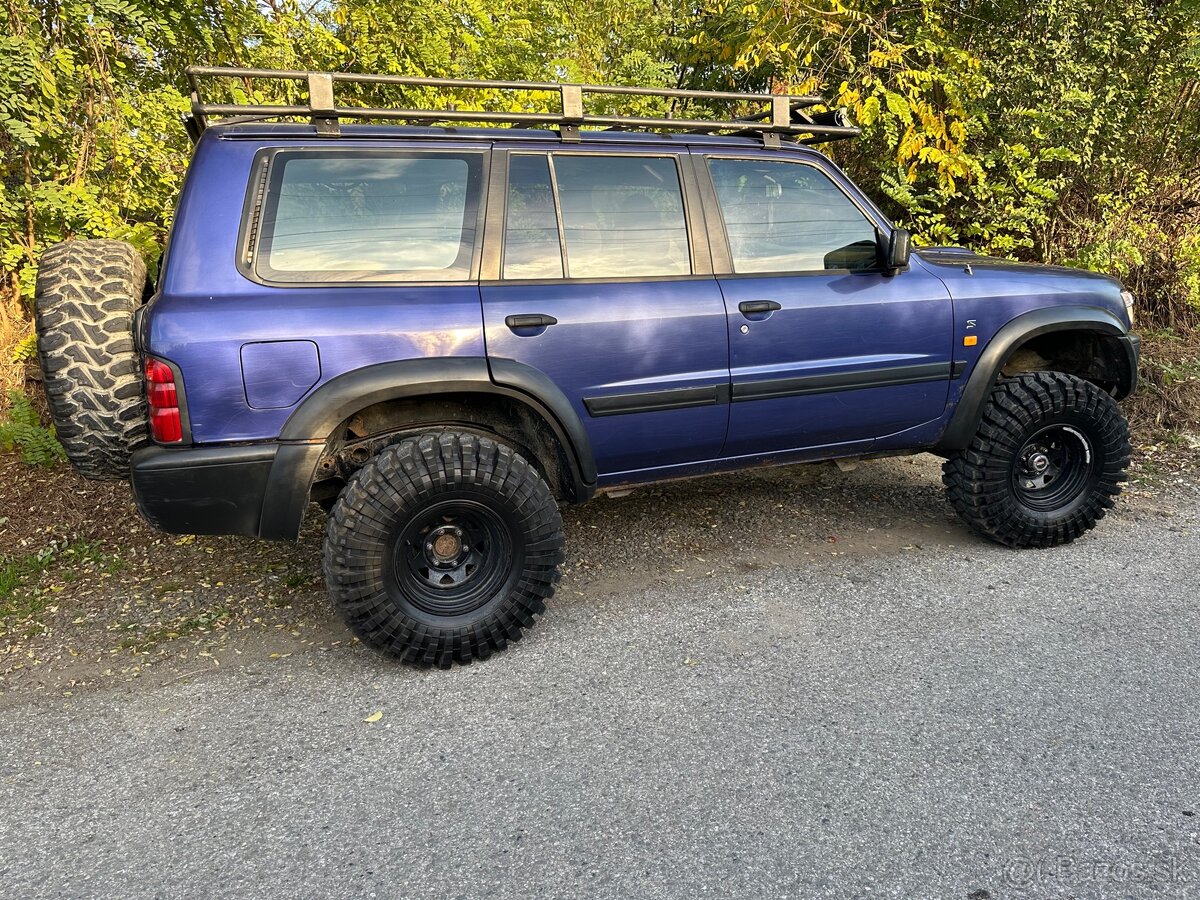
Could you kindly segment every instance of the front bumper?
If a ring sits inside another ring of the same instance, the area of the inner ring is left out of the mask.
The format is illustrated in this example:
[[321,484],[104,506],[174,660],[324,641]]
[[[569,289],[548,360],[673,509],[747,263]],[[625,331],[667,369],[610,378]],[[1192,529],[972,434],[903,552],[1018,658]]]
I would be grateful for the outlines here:
[[234,534],[258,536],[269,479],[279,446],[259,444],[227,447],[185,448],[145,447],[133,453],[131,482],[137,506],[144,517],[159,530],[181,534]]

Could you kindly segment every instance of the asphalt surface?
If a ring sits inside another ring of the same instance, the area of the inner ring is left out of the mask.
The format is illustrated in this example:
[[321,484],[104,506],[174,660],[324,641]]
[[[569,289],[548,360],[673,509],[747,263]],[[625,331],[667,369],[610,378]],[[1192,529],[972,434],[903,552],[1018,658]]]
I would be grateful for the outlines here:
[[[1200,897],[1200,490],[1181,483],[1123,505],[1094,532],[1066,549],[1014,552],[973,539],[946,517],[931,466],[830,477],[805,498],[813,513],[772,553],[774,535],[739,527],[736,514],[711,526],[714,490],[675,514],[712,533],[703,552],[672,544],[681,566],[648,579],[635,565],[637,543],[654,541],[662,499],[601,500],[568,517],[573,540],[625,528],[633,576],[586,580],[580,572],[626,565],[582,548],[550,613],[519,646],[484,664],[439,673],[404,669],[360,648],[225,665],[218,674],[12,705],[0,711],[0,897],[853,897]],[[787,485],[771,480],[741,493],[760,505]]]

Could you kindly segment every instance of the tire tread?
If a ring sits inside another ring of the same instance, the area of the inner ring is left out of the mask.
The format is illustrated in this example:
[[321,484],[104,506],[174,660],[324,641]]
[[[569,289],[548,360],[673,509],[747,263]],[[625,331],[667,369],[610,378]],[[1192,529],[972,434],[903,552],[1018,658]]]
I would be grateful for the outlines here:
[[[952,455],[944,464],[942,478],[948,501],[963,520],[977,533],[1010,547],[1046,547],[1071,542],[1095,526],[1113,506],[1124,482],[1131,449],[1127,422],[1113,398],[1091,383],[1061,372],[1041,371],[999,378],[985,408],[979,428],[969,447]],[[1088,422],[1094,438],[1093,450],[1099,457],[1099,470],[1084,502],[1062,516],[1035,516],[1024,509],[1012,493],[1009,474],[1012,458],[1019,450],[1027,434],[1037,426],[1074,415]]]
[[[560,577],[559,566],[564,559],[562,520],[553,496],[536,469],[510,447],[476,434],[443,432],[416,436],[387,447],[352,476],[335,505],[328,521],[324,552],[324,567],[329,594],[352,631],[365,643],[419,667],[445,667],[485,659],[518,640],[544,610]],[[510,504],[525,530],[526,549],[525,566],[513,590],[499,602],[488,605],[486,614],[470,624],[435,627],[412,617],[386,593],[384,574],[385,540],[408,510],[440,491],[464,486],[481,488]]]
[[57,436],[75,470],[91,480],[120,480],[128,477],[132,452],[149,441],[148,415],[132,332],[134,312],[141,305],[146,279],[146,265],[137,250],[121,240],[72,240],[53,246],[41,255],[35,292],[35,313],[39,356],[48,403]]

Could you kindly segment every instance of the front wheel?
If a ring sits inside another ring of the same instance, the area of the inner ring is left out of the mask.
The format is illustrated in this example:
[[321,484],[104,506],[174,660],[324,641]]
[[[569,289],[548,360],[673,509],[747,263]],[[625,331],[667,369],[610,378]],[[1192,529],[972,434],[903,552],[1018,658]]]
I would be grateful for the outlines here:
[[467,433],[436,433],[405,440],[380,452],[353,476],[335,504],[328,525],[324,554],[328,593],[352,630],[367,644],[415,665],[446,667],[488,657],[522,636],[553,593],[563,555],[562,521],[553,496],[538,472],[516,451],[491,439]]
[[943,466],[943,479],[951,505],[974,531],[1010,547],[1046,547],[1070,542],[1095,526],[1118,497],[1131,451],[1127,422],[1113,398],[1090,382],[1058,372],[1037,372],[1000,379],[992,391],[979,428],[969,447],[952,455]]

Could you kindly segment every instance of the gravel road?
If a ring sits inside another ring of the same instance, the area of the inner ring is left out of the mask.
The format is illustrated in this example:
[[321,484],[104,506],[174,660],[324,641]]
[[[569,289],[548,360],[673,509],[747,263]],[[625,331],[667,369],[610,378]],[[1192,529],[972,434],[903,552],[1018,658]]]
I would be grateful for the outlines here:
[[757,473],[597,502],[567,515],[574,554],[554,609],[523,643],[485,664],[444,672],[411,671],[356,647],[227,658],[216,675],[108,688],[67,698],[38,697],[0,708],[0,897],[959,897],[1191,897],[1200,892],[1200,488],[1180,482],[1123,504],[1097,531],[1066,549],[1014,552],[970,538],[947,513],[929,460],[876,463],[849,474]]

